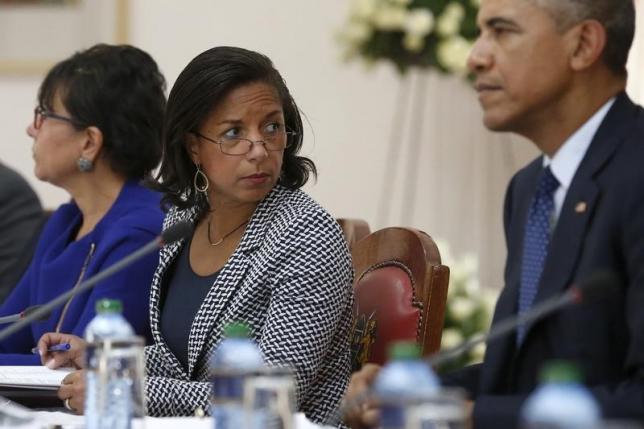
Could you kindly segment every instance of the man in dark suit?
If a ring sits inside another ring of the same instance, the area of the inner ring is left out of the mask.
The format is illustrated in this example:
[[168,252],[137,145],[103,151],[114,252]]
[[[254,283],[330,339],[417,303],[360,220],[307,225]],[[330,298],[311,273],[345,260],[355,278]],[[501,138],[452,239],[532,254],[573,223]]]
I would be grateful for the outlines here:
[[37,236],[44,220],[43,212],[39,199],[23,177],[8,167],[0,163],[0,303],[2,303],[21,277],[30,262],[37,240]]
[[476,77],[475,84],[484,113],[484,123],[491,130],[517,133],[531,140],[544,154],[514,175],[506,194],[504,222],[508,252],[505,273],[505,286],[497,303],[493,324],[527,310],[605,268],[615,273],[620,280],[620,288],[600,302],[571,306],[530,325],[520,327],[519,332],[490,343],[483,363],[444,379],[450,384],[465,386],[474,400],[473,418],[475,428],[514,428],[522,403],[538,384],[538,373],[545,362],[554,359],[572,360],[582,367],[586,385],[597,400],[605,417],[644,419],[644,110],[632,103],[624,92],[627,76],[625,65],[634,33],[634,0],[482,0],[478,20],[481,32],[469,57],[469,67]]

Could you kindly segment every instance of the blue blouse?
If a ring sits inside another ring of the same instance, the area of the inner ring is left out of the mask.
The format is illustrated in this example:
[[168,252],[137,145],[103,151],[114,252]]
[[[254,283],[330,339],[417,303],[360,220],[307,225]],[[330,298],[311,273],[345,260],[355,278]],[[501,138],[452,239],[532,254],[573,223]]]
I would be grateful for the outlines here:
[[[108,267],[154,239],[161,230],[163,214],[160,208],[160,195],[134,182],[128,182],[124,186],[113,205],[90,233],[74,242],[75,235],[82,222],[82,215],[74,201],[63,205],[54,212],[41,234],[33,260],[23,277],[0,308],[0,316],[15,314],[30,306],[45,303]],[[120,299],[123,304],[123,313],[137,334],[150,338],[149,325],[149,295],[152,276],[158,262],[158,252],[153,252],[99,283],[92,289],[81,294],[75,295],[63,306],[55,310],[47,321],[37,322],[0,342],[0,365],[40,365],[40,356],[30,354],[30,350],[44,333],[57,331],[83,336],[85,327],[95,315],[95,302],[102,298]]]

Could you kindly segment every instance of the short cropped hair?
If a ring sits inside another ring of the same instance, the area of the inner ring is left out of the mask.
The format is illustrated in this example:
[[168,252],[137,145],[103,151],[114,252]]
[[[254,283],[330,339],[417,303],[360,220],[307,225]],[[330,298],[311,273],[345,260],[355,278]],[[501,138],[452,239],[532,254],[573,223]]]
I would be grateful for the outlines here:
[[99,44],[79,52],[57,64],[49,71],[40,87],[38,98],[39,105],[51,111],[55,97],[59,96],[64,107],[75,121],[74,125],[78,130],[95,125],[103,134],[103,153],[106,157],[112,170],[128,179],[143,179],[150,176],[152,170],[158,166],[162,153],[161,135],[165,105],[165,80],[156,63],[149,54],[132,46]]
[[200,54],[191,61],[178,77],[169,95],[163,134],[164,155],[157,179],[156,189],[165,193],[163,201],[164,205],[172,204],[182,209],[195,206],[202,212],[208,209],[208,202],[193,189],[193,179],[196,172],[196,167],[189,154],[187,144],[188,135],[197,131],[208,118],[209,114],[218,107],[230,92],[242,86],[257,82],[266,83],[275,89],[281,102],[284,115],[286,129],[293,132],[284,151],[282,169],[279,180],[280,184],[293,190],[304,186],[311,174],[317,175],[316,165],[309,159],[298,155],[303,141],[303,126],[299,110],[283,79],[269,58],[259,53],[236,47],[215,47]]
[[635,8],[633,0],[531,0],[539,6],[549,11],[556,21],[559,29],[566,29],[586,19],[598,20],[604,27],[607,34],[607,41],[603,55],[603,61],[610,70],[619,76],[626,76],[627,72],[626,67],[628,56],[635,35]]

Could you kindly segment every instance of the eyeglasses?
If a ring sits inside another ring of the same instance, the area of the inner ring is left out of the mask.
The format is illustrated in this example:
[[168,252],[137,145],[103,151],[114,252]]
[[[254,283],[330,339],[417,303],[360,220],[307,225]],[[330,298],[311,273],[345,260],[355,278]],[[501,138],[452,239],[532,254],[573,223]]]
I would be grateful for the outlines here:
[[46,118],[50,118],[64,121],[69,123],[77,127],[82,127],[83,125],[79,122],[69,117],[58,115],[48,110],[41,106],[37,106],[34,110],[34,114],[33,125],[34,129],[40,129],[43,123]]
[[218,140],[211,139],[198,132],[194,131],[192,133],[198,137],[213,143],[218,144],[222,153],[227,155],[236,156],[242,156],[247,154],[251,151],[254,144],[262,144],[266,151],[279,151],[283,150],[288,146],[289,140],[295,137],[298,133],[291,131],[278,130],[274,132],[263,136],[263,140],[254,141],[249,139],[224,137]]

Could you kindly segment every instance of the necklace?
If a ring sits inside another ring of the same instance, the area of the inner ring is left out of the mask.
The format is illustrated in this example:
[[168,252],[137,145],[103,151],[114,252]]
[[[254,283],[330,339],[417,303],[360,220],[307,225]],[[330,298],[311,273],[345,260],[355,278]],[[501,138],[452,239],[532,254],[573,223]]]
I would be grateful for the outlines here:
[[248,223],[249,219],[246,220],[229,232],[220,238],[218,241],[214,242],[211,239],[211,216],[208,217],[207,225],[207,229],[208,241],[211,246],[217,246],[221,244],[224,240],[235,232],[243,226]]

